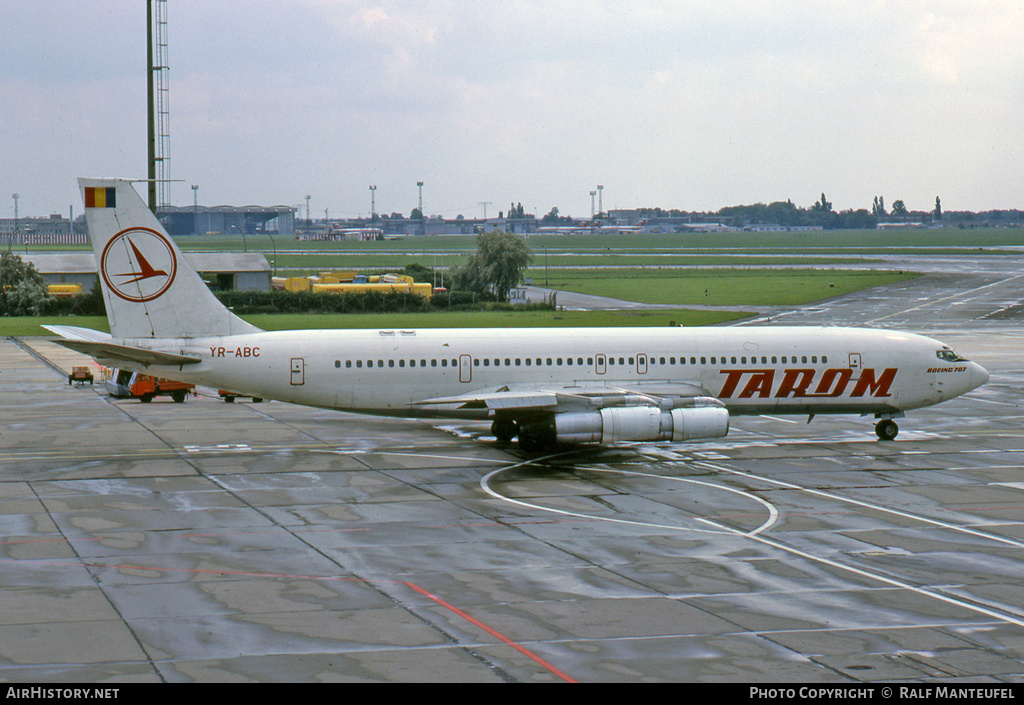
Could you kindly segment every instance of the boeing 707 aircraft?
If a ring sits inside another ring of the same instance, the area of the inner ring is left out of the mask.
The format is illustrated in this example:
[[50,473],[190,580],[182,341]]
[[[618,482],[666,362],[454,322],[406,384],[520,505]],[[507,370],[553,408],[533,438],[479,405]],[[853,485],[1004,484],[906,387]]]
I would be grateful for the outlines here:
[[732,415],[781,415],[854,414],[875,416],[877,437],[892,441],[899,430],[894,420],[909,411],[953,399],[987,382],[988,372],[935,339],[896,331],[830,327],[475,329],[315,330],[265,332],[235,316],[216,299],[127,179],[80,179],[88,228],[97,261],[111,334],[71,326],[48,326],[66,347],[92,355],[99,363],[257,397],[360,413],[397,416],[491,420],[494,436],[506,442],[517,436],[522,448],[532,451],[562,444],[652,441],[677,442],[725,437]]

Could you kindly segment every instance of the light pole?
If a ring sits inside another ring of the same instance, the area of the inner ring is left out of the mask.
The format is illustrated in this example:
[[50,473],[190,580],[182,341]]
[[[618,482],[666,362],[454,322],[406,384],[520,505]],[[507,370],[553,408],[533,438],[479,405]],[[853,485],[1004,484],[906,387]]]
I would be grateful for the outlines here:
[[418,203],[420,218],[420,234],[425,234],[425,219],[423,209],[422,191],[424,183],[423,181],[418,181],[417,184],[419,191],[419,196]]
[[8,252],[12,252],[12,243],[17,234],[19,227],[18,202],[20,195],[15,193],[11,195],[14,200],[14,207],[15,217],[14,228],[9,238],[8,247]]
[[198,235],[198,192],[199,186],[194,184],[191,187],[193,191],[194,196],[193,219],[193,233]]
[[375,192],[378,186],[374,185],[370,185],[369,189],[371,193],[371,223],[376,221],[375,200]]

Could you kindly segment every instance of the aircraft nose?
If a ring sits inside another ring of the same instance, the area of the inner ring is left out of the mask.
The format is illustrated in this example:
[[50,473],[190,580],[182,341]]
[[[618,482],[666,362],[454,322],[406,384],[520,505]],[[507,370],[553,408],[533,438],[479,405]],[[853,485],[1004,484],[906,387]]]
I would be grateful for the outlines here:
[[983,385],[989,381],[990,376],[988,371],[982,366],[972,362],[971,364],[971,373],[970,377],[971,381],[971,389],[974,389]]

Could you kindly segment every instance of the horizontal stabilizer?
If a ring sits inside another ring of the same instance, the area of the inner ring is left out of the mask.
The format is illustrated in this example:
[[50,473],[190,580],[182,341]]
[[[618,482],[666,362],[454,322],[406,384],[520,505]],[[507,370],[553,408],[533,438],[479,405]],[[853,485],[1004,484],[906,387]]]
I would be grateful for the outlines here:
[[86,354],[100,362],[109,363],[114,367],[126,362],[149,366],[153,365],[170,366],[177,366],[195,364],[201,362],[200,358],[153,350],[116,344],[112,342],[102,342],[83,340],[75,340],[61,339],[54,341],[59,344],[72,350]]

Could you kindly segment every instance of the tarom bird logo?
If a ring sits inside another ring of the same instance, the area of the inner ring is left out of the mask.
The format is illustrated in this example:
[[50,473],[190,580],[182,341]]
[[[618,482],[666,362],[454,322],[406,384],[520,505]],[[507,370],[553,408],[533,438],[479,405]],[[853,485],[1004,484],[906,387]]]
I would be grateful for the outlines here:
[[128,243],[132,250],[141,272],[133,272],[118,274],[114,276],[127,277],[135,277],[124,282],[121,285],[133,283],[157,276],[168,276],[164,270],[157,270],[150,264],[130,239],[127,239]]

